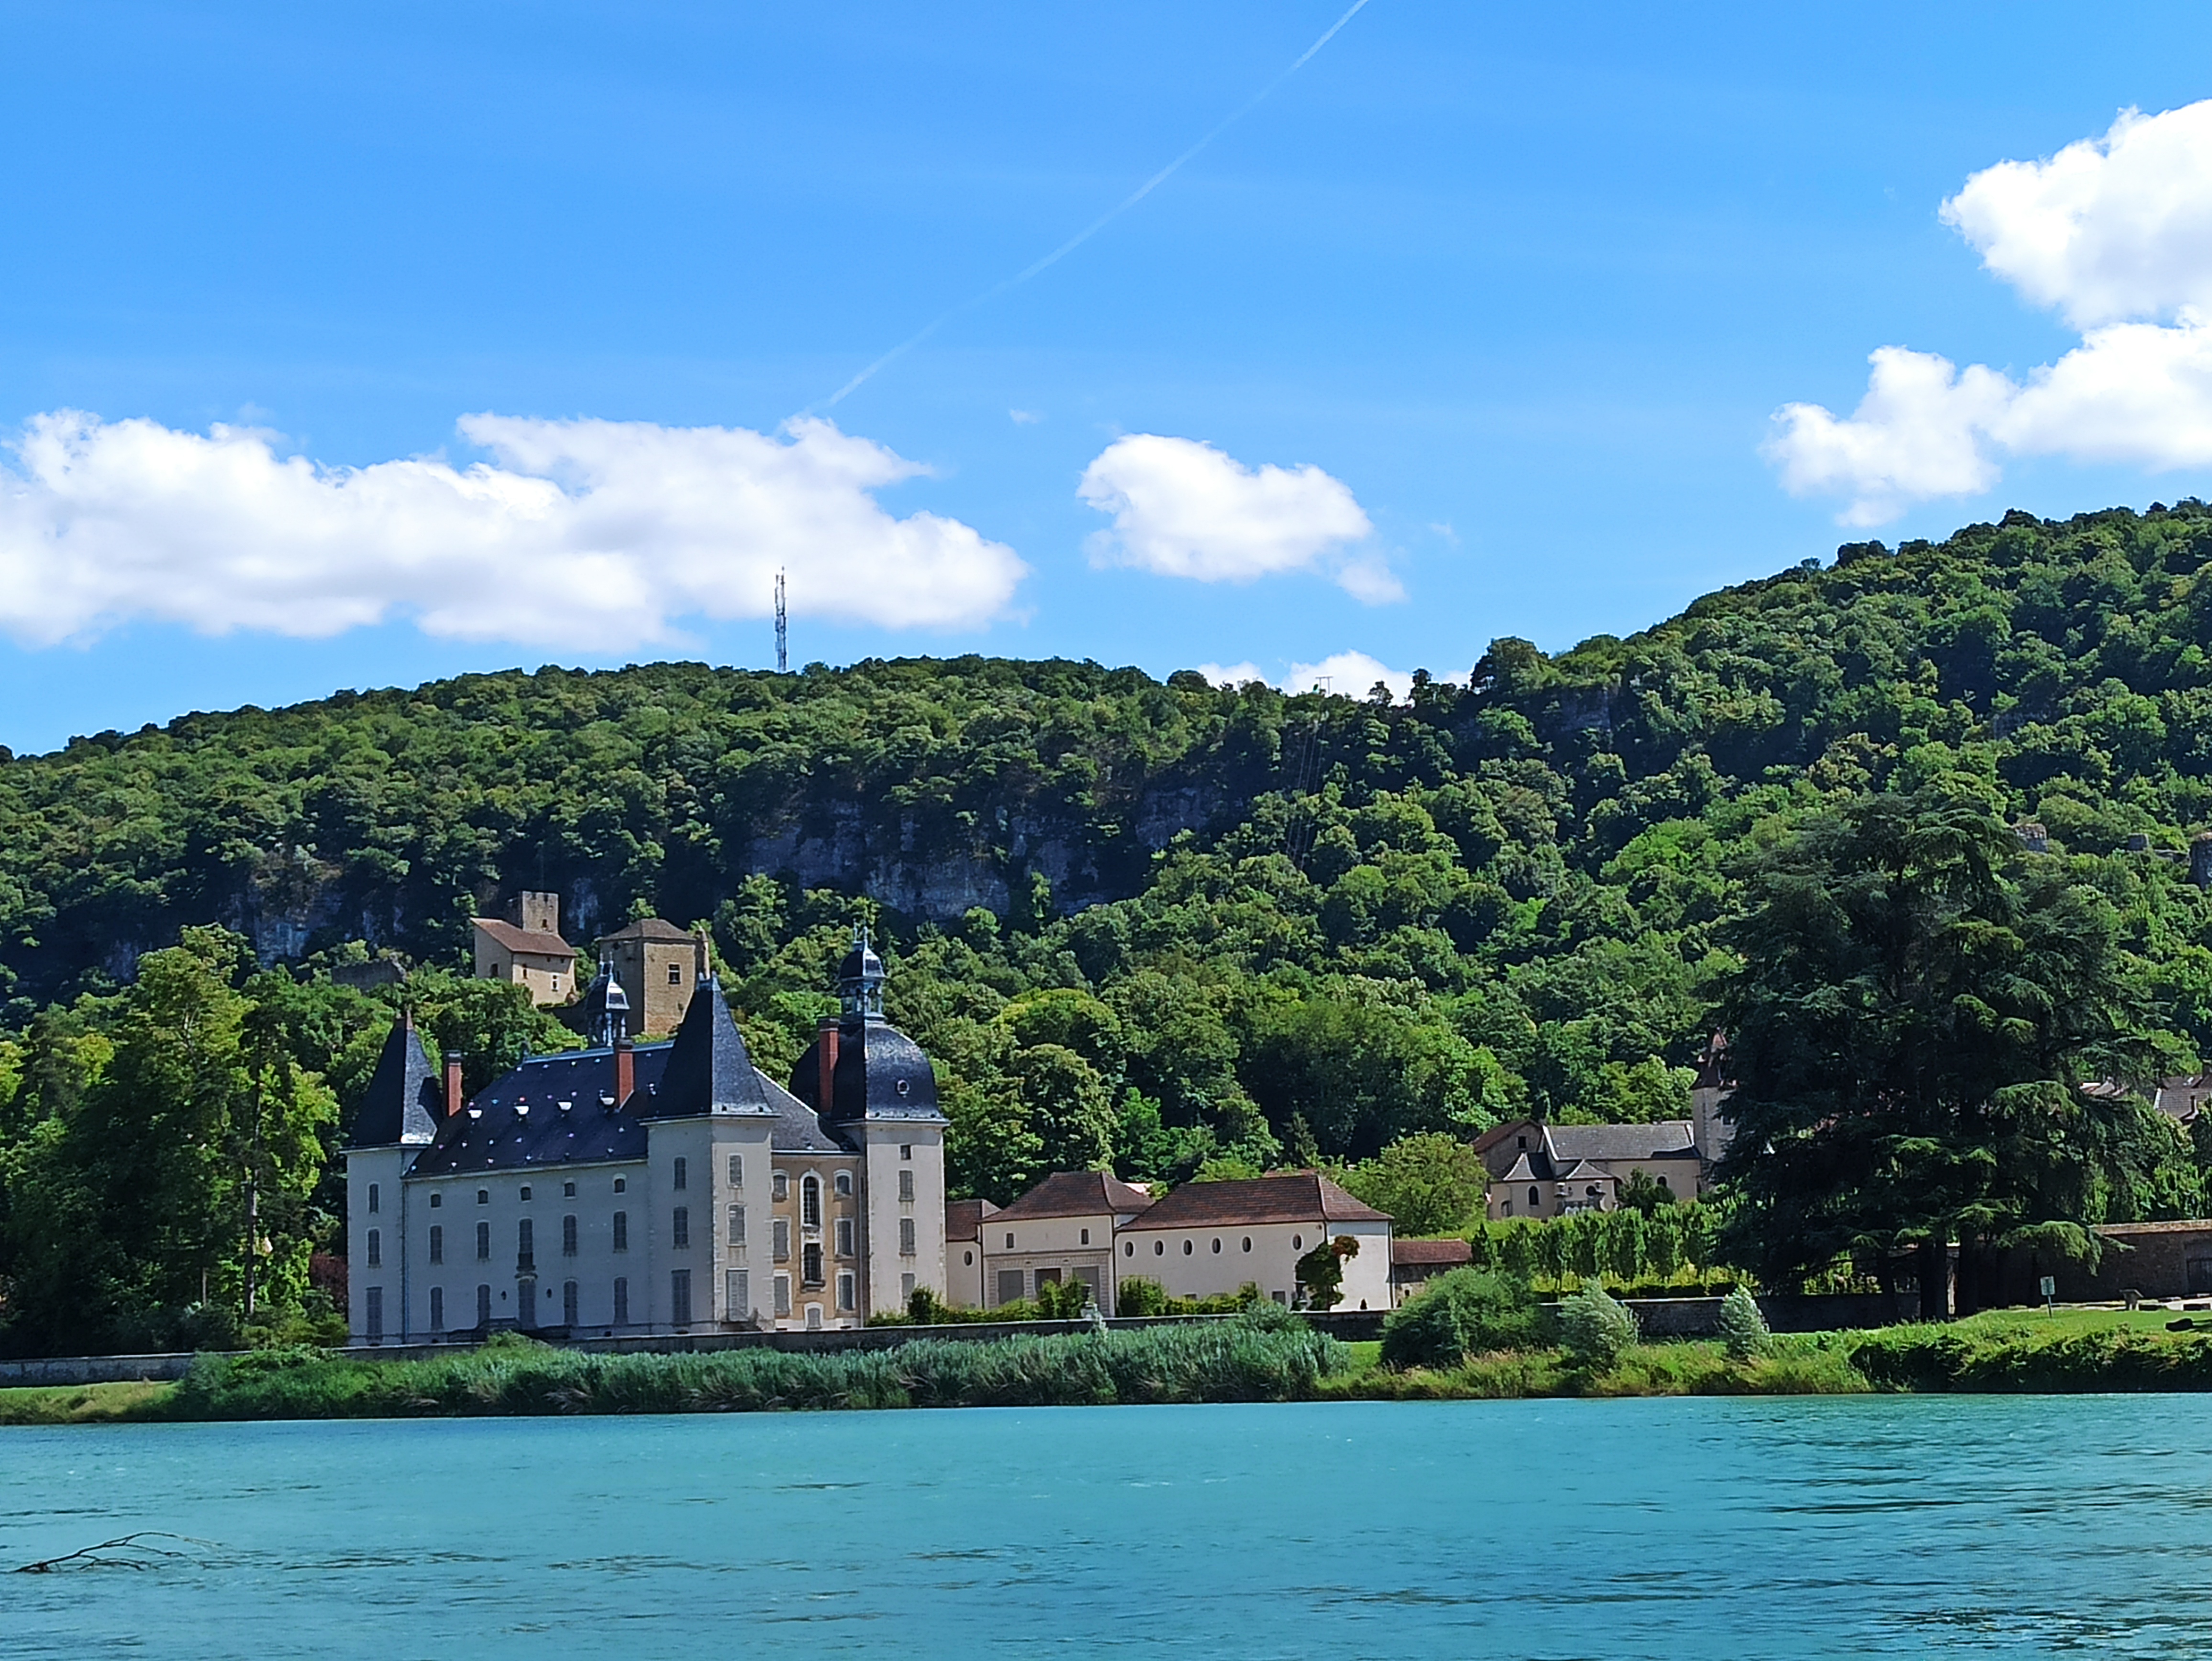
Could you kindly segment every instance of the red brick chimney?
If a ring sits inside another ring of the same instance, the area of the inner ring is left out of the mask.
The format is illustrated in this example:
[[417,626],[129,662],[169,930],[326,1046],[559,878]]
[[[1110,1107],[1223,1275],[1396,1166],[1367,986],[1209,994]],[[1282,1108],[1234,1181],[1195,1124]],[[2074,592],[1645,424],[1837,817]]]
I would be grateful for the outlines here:
[[817,1034],[817,1058],[818,1063],[817,1112],[826,1115],[832,1111],[834,1105],[834,1074],[839,1054],[840,1027],[836,1019],[826,1019],[819,1025]]
[[614,1048],[616,1104],[618,1109],[625,1104],[635,1091],[635,1074],[634,1056],[631,1041],[626,1034],[616,1038]]
[[450,1055],[446,1058],[444,1070],[444,1110],[447,1116],[452,1116],[460,1112],[463,1104],[462,1063],[459,1056]]

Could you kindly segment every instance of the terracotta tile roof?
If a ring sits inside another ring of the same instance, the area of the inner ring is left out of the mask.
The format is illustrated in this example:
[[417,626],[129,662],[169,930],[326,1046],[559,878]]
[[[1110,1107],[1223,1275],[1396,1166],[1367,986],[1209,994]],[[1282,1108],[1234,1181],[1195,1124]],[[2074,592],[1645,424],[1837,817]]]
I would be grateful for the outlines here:
[[1107,1173],[1094,1171],[1054,1172],[994,1215],[994,1220],[1091,1215],[1127,1215],[1145,1211],[1155,1203],[1152,1196]]
[[999,1208],[988,1200],[979,1199],[948,1200],[945,1208],[945,1238],[948,1242],[979,1241],[981,1221],[996,1214]]
[[1191,1229],[1267,1223],[1314,1221],[1389,1221],[1388,1215],[1364,1204],[1333,1182],[1310,1171],[1237,1181],[1188,1183],[1164,1196],[1127,1227],[1133,1229]]
[[598,938],[597,944],[635,939],[675,943],[689,943],[695,938],[685,930],[659,917],[648,917],[633,922],[618,929]]
[[573,949],[560,934],[525,930],[499,919],[472,918],[472,926],[505,949],[514,953],[574,958]]
[[1391,1256],[1394,1266],[1446,1268],[1471,1263],[1472,1251],[1470,1242],[1463,1238],[1409,1240],[1393,1238]]

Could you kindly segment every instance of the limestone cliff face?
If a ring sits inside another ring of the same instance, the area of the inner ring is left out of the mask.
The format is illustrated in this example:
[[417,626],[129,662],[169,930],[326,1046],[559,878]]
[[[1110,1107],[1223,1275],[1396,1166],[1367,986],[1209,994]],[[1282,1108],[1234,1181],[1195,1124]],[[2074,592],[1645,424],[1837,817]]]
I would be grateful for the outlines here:
[[[1205,834],[1243,812],[1246,799],[1208,784],[1174,781],[1135,792],[1123,813],[1103,819],[1010,806],[973,816],[883,812],[860,801],[798,794],[720,848],[720,857],[688,897],[668,896],[659,903],[672,915],[705,916],[745,876],[758,875],[872,897],[896,914],[916,920],[948,922],[978,907],[1005,916],[1033,875],[1048,881],[1054,910],[1063,913],[1138,892],[1152,855],[1184,833]],[[493,909],[512,890],[549,883],[562,895],[562,931],[579,946],[622,921],[621,909],[609,910],[599,877],[581,873],[549,878],[525,848],[500,850],[492,861],[498,873],[461,892],[421,892],[388,870],[322,861],[294,847],[252,860],[199,916],[245,935],[264,965],[293,961],[349,938],[428,958],[438,956],[465,916]],[[162,940],[125,937],[106,941],[100,966],[112,980],[128,981],[138,955]]]

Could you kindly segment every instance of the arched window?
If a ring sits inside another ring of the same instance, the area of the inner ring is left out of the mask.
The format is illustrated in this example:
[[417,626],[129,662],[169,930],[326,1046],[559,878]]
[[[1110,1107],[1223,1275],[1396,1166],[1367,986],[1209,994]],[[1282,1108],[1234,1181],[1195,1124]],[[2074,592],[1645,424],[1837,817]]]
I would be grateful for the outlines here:
[[803,1178],[801,1187],[802,1226],[817,1229],[821,1225],[821,1184],[818,1177],[811,1173]]
[[479,1261],[489,1261],[491,1256],[491,1236],[490,1226],[488,1222],[480,1222],[477,1226],[477,1256]]
[[835,1190],[840,1196],[850,1196],[854,1191],[853,1177],[851,1172],[841,1171],[835,1175]]
[[434,1287],[429,1290],[429,1327],[433,1333],[442,1334],[445,1329],[443,1287]]
[[1540,1207],[1540,1189],[1533,1184],[1528,1190],[1528,1203],[1532,1208]]
[[372,1182],[368,1186],[368,1213],[374,1214],[380,1211],[380,1185]]
[[1211,1244],[1211,1250],[1215,1255],[1219,1255],[1222,1250],[1222,1243],[1218,1238],[1214,1238]]
[[1303,1234],[1294,1234],[1292,1240],[1292,1244],[1294,1250],[1303,1250]]

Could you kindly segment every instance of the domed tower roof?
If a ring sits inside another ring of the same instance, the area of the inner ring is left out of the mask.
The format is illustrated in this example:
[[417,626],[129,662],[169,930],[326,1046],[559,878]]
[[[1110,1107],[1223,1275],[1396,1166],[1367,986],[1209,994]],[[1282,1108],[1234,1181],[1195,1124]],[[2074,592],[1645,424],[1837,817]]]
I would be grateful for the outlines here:
[[866,1119],[942,1122],[933,1071],[929,1060],[912,1039],[890,1025],[883,1013],[884,966],[862,929],[839,968],[841,1014],[835,1022],[825,1021],[794,1070],[789,1089],[830,1127]]
[[844,1017],[882,1016],[885,970],[878,954],[873,950],[866,926],[855,929],[852,947],[838,968],[838,983],[842,1013]]

